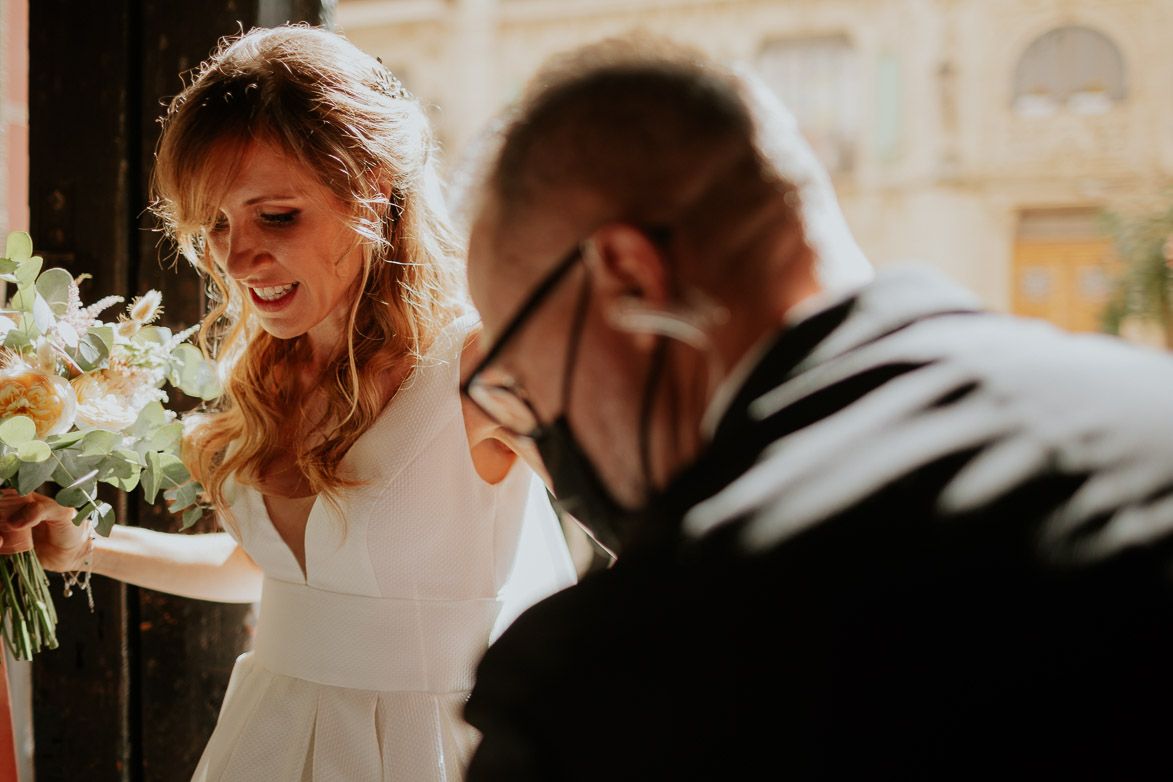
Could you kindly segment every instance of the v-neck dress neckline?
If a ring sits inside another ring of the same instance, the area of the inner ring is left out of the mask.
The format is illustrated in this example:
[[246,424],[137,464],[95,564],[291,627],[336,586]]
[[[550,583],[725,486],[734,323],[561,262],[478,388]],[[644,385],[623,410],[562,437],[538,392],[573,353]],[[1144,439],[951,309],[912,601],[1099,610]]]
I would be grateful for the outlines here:
[[472,466],[459,391],[461,350],[476,321],[470,316],[451,323],[376,420],[341,460],[346,476],[357,483],[338,492],[336,502],[316,497],[305,527],[306,568],[304,572],[269,517],[260,492],[248,486],[234,485],[232,509],[241,546],[266,574],[252,651],[237,661],[216,728],[193,778],[198,782],[252,782],[256,780],[401,780],[451,782],[461,779],[478,734],[460,716],[478,660],[502,625],[531,603],[574,582],[573,568],[543,484],[521,463],[497,485],[484,484]]
[[[298,561],[296,555],[274,523],[264,494],[253,488],[257,502],[252,503],[250,511],[256,515],[260,524],[269,528],[280,543],[301,576],[301,583],[310,584],[310,528],[324,498],[320,495],[314,495],[302,534],[302,543],[305,560],[304,565]],[[421,366],[417,364],[388,400],[369,428],[358,436],[341,460],[343,468],[349,467],[348,461],[355,448],[366,438],[381,427],[387,425],[386,419],[392,418],[402,395],[411,393]],[[467,336],[466,324],[476,325],[476,318],[468,316],[453,322],[442,334],[437,344],[449,348],[453,332]],[[459,356],[457,356],[457,369],[459,369]],[[463,346],[463,337],[459,344]],[[430,354],[436,352],[434,347]],[[320,514],[318,520],[323,520]]]

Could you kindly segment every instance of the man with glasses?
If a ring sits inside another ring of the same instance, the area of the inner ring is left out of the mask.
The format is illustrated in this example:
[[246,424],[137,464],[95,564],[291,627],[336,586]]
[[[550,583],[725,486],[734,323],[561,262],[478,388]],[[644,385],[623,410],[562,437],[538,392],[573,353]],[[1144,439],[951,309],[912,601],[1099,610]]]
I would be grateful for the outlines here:
[[1173,678],[1170,547],[1173,542],[1173,361],[1105,338],[1069,336],[1041,323],[982,313],[971,295],[926,270],[872,275],[845,227],[826,174],[816,164],[793,121],[756,81],[663,42],[618,39],[576,51],[549,64],[503,129],[478,191],[468,260],[471,290],[484,319],[484,357],[464,391],[504,428],[537,446],[559,501],[618,557],[616,564],[531,609],[487,652],[465,715],[484,735],[469,780],[690,779],[1053,776],[1149,771],[1161,765]]

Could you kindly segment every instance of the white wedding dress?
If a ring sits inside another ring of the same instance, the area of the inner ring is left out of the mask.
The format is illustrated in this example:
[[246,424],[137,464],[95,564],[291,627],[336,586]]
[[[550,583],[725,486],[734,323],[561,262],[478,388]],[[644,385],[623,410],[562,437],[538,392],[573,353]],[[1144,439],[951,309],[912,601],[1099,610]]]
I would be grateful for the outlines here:
[[266,573],[253,651],[237,660],[216,727],[193,777],[193,782],[347,782],[459,780],[477,742],[477,732],[462,721],[461,710],[473,683],[474,667],[492,639],[528,605],[574,582],[574,569],[541,482],[520,461],[499,485],[484,484],[472,465],[458,390],[460,351],[476,319],[467,316],[449,326],[414,374],[344,458],[342,468],[363,485],[343,491],[338,509],[319,497],[312,508],[305,533],[306,575],[270,521],[263,498],[255,489],[234,485],[231,508],[244,549]]

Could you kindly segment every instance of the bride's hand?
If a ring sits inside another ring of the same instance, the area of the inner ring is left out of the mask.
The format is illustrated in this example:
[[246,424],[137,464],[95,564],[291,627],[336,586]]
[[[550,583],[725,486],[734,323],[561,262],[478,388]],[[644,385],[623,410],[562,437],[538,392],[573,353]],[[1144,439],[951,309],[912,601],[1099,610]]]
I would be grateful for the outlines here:
[[34,492],[23,496],[12,489],[6,488],[0,491],[0,545],[10,532],[31,529],[36,553],[41,564],[46,570],[61,571],[77,570],[83,567],[88,545],[88,532],[85,527],[73,524],[76,509],[62,506],[53,499]]

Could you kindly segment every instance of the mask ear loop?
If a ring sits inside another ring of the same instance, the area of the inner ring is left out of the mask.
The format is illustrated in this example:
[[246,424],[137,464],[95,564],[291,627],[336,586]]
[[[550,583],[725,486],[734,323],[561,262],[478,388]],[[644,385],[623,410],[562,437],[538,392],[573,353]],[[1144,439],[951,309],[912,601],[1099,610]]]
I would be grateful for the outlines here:
[[656,391],[659,386],[666,358],[668,344],[665,338],[659,336],[652,355],[640,409],[639,432],[639,451],[645,491],[649,500],[655,493],[652,474],[650,439],[651,417]]
[[684,343],[698,351],[706,359],[708,372],[708,395],[712,395],[725,371],[724,365],[705,329],[728,322],[729,313],[726,308],[698,292],[694,292],[690,297],[692,301],[674,307],[668,311],[658,311],[649,309],[634,299],[620,301],[607,313],[609,322],[615,327],[631,332],[654,334]]
[[589,270],[584,266],[583,281],[580,287],[571,324],[571,333],[567,348],[567,353],[562,382],[562,410],[561,415],[568,417],[571,397],[573,377],[577,362],[577,353],[581,340],[590,293],[590,277]]

